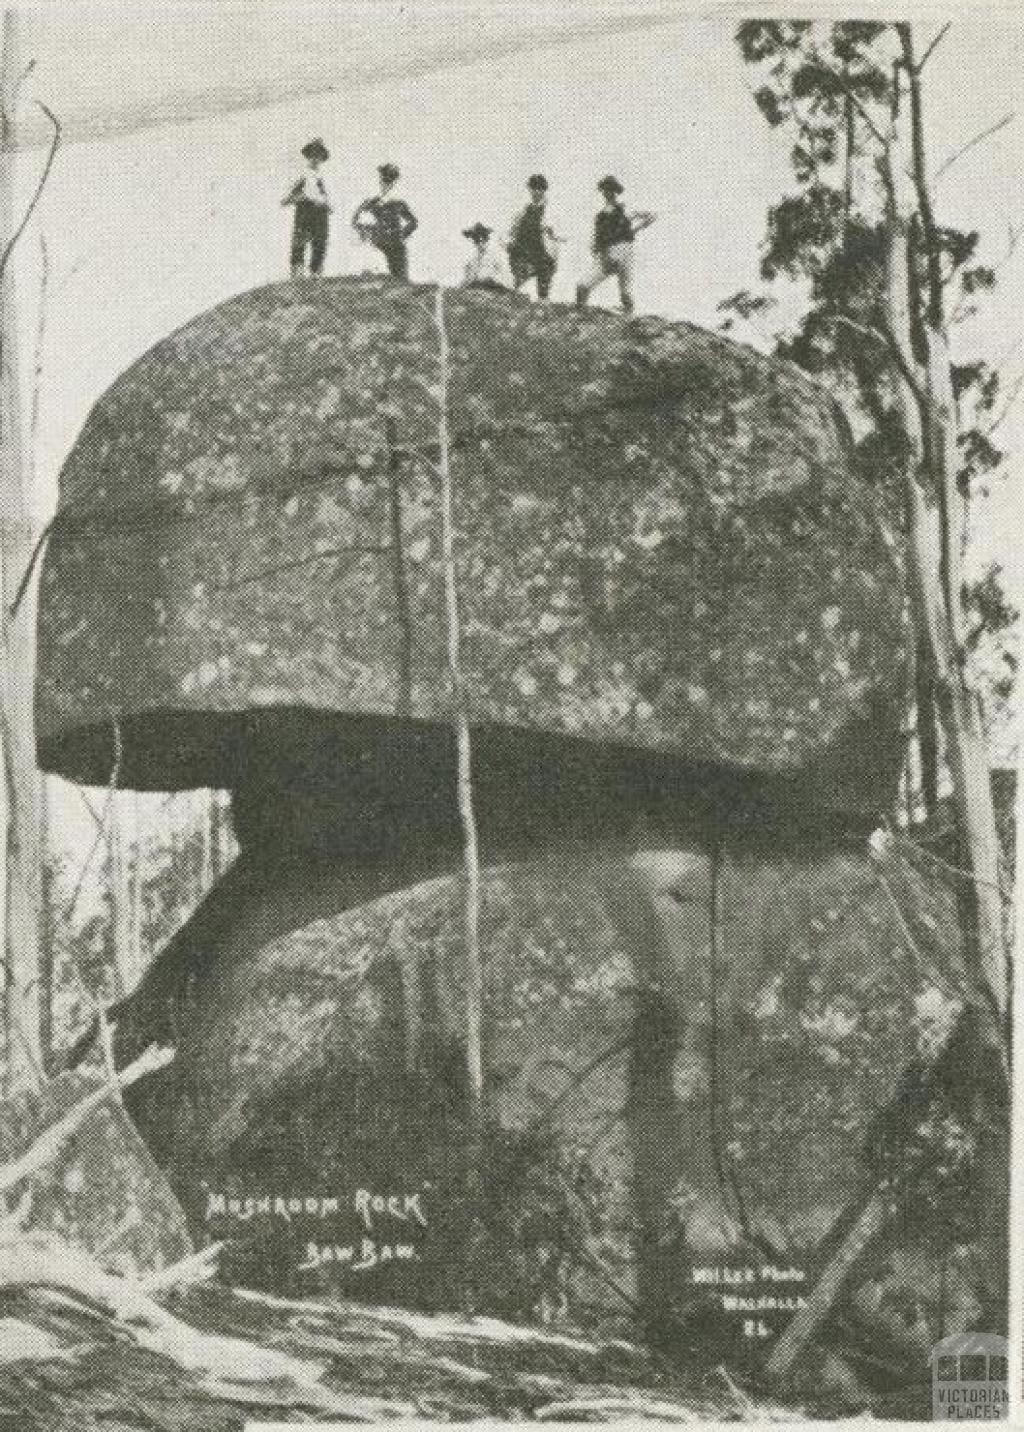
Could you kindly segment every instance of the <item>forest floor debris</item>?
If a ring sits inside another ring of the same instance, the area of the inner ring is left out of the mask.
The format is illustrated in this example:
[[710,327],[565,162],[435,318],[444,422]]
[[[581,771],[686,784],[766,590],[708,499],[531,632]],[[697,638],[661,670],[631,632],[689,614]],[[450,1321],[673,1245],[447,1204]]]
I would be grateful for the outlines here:
[[[171,1432],[240,1432],[246,1417],[263,1415],[285,1420],[370,1422],[415,1417],[460,1421],[487,1418],[608,1422],[624,1418],[662,1421],[795,1420],[797,1414],[740,1397],[709,1370],[703,1383],[670,1374],[642,1349],[619,1341],[608,1343],[509,1324],[497,1319],[411,1313],[322,1299],[307,1304],[206,1282],[187,1282],[153,1295],[134,1283],[119,1296],[109,1275],[87,1278],[80,1255],[67,1263],[49,1262],[51,1286],[8,1280],[0,1298],[0,1415],[16,1416],[23,1432],[98,1432],[111,1426]],[[56,1287],[69,1266],[74,1275]]]

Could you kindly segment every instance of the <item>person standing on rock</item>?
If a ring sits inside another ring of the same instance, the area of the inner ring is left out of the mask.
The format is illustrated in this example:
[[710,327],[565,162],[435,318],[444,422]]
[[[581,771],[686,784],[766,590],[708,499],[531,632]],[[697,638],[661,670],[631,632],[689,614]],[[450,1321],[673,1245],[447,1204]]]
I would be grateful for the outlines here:
[[401,171],[392,162],[379,165],[380,193],[361,202],[352,218],[352,224],[362,240],[369,242],[381,251],[387,263],[389,275],[407,280],[409,275],[407,242],[418,226],[418,220],[408,204],[396,190]]
[[514,220],[507,247],[514,286],[517,290],[531,279],[535,279],[538,299],[545,300],[549,297],[551,284],[557,268],[559,239],[555,234],[547,217],[548,182],[544,174],[532,174],[526,186],[530,196],[529,202]]
[[577,285],[576,296],[577,307],[585,307],[592,291],[608,277],[617,277],[622,308],[625,313],[633,313],[634,240],[636,235],[655,221],[655,215],[643,210],[628,215],[621,199],[625,187],[611,174],[598,181],[597,187],[604,199],[603,207],[596,216],[592,249],[595,259],[595,268]]
[[474,253],[465,265],[463,287],[485,288],[493,290],[507,290],[505,271],[500,252],[490,241],[494,230],[478,221],[473,227],[462,230],[463,235],[474,244]]
[[308,252],[308,273],[316,278],[321,275],[327,248],[329,233],[329,218],[332,208],[328,192],[320,170],[330,155],[322,139],[314,138],[301,148],[301,153],[306,162],[306,170],[289,190],[282,201],[282,207],[292,206],[294,210],[293,228],[290,251],[290,267],[292,278],[306,275],[306,264]]

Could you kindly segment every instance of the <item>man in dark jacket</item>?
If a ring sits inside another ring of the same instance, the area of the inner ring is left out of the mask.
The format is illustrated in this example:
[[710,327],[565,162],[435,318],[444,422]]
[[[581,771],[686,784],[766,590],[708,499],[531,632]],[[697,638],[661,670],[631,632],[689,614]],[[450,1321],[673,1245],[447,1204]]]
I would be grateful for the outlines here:
[[643,211],[627,214],[621,198],[623,186],[614,176],[608,175],[599,181],[597,187],[604,199],[604,205],[596,216],[592,249],[595,259],[594,269],[578,284],[576,295],[577,306],[584,307],[592,290],[609,277],[615,276],[618,281],[622,310],[630,314],[634,307],[632,288],[634,260],[634,237],[655,221],[655,215]]
[[407,241],[418,226],[418,221],[406,201],[397,193],[396,188],[400,176],[398,167],[389,162],[378,166],[380,181],[380,193],[363,201],[353,215],[352,224],[362,239],[371,243],[383,253],[391,276],[407,280],[409,275]]
[[304,276],[306,270],[306,255],[309,251],[309,275],[318,276],[322,273],[329,235],[329,217],[332,207],[320,169],[329,157],[329,152],[321,139],[315,138],[302,147],[301,153],[306,161],[306,170],[289,190],[282,201],[282,206],[294,206],[293,229],[290,250],[290,264],[292,277]]
[[509,262],[515,288],[519,289],[531,279],[536,279],[537,296],[544,301],[548,298],[553,277],[557,268],[559,240],[554,233],[547,217],[547,203],[548,181],[543,174],[533,174],[528,180],[529,203],[517,216],[513,223],[508,244]]

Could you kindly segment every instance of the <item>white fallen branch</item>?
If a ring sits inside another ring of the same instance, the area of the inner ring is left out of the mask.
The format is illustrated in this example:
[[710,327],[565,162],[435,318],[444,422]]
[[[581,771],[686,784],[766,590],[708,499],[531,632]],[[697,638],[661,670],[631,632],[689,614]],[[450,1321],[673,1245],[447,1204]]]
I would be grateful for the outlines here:
[[321,1385],[289,1388],[280,1383],[273,1386],[234,1383],[222,1378],[209,1378],[198,1384],[197,1391],[212,1398],[245,1406],[294,1410],[309,1408],[332,1414],[349,1422],[372,1424],[387,1419],[409,1418],[416,1415],[417,1409],[412,1402],[397,1402],[334,1391]]
[[203,1379],[202,1389],[230,1400],[245,1402],[247,1393],[276,1384],[282,1391],[280,1405],[304,1405],[362,1421],[415,1411],[414,1406],[335,1393],[321,1384],[328,1364],[265,1347],[246,1339],[207,1332],[191,1327],[161,1306],[139,1282],[107,1273],[90,1254],[41,1229],[0,1242],[0,1290],[35,1286],[55,1290],[71,1301],[98,1306],[126,1328],[137,1346],[167,1358],[186,1371]]
[[444,1355],[436,1354],[421,1354],[407,1358],[409,1363],[445,1373],[457,1380],[475,1386],[491,1383],[493,1379],[492,1374],[479,1368],[475,1368]]
[[284,1298],[241,1287],[233,1287],[233,1294],[241,1299],[280,1309],[335,1318],[348,1317],[383,1328],[398,1327],[424,1340],[475,1342],[514,1345],[538,1345],[555,1346],[589,1354],[597,1354],[610,1347],[625,1351],[638,1351],[620,1340],[599,1343],[582,1338],[519,1325],[485,1316],[466,1318],[450,1314],[423,1313],[394,1307],[373,1307],[359,1304],[310,1302]]
[[92,1245],[91,1251],[96,1257],[101,1257],[119,1244],[127,1234],[142,1226],[141,1212],[137,1206],[132,1205],[114,1227],[107,1234]]
[[32,1176],[51,1162],[94,1110],[101,1105],[116,1091],[130,1086],[143,1077],[164,1067],[174,1059],[174,1049],[151,1046],[135,1061],[118,1074],[116,1084],[106,1084],[88,1094],[66,1114],[56,1121],[37,1138],[27,1151],[0,1168],[0,1195],[19,1183]]
[[702,1414],[681,1404],[635,1396],[602,1396],[553,1402],[535,1410],[532,1416],[538,1420],[566,1422],[637,1420],[654,1420],[664,1422],[692,1424],[707,1420]]
[[0,1318],[0,1367],[20,1362],[67,1361],[71,1359],[71,1355],[54,1335],[29,1323],[13,1317]]
[[192,1254],[165,1268],[140,1278],[140,1285],[148,1294],[174,1287],[179,1288],[207,1281],[217,1272],[217,1261],[224,1246],[223,1242],[216,1242]]

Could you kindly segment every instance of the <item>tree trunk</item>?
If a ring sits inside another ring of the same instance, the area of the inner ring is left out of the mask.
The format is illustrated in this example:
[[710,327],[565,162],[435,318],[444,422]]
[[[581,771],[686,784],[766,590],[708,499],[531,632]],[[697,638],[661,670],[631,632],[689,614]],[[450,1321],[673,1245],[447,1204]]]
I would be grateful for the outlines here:
[[[904,472],[908,573],[919,668],[918,679],[932,694],[951,774],[965,864],[972,876],[967,894],[974,917],[965,933],[965,949],[975,997],[972,1046],[977,1054],[973,1088],[985,1107],[979,1111],[979,1224],[989,1282],[998,1304],[1006,1266],[1008,1153],[1000,1126],[1004,1117],[1007,995],[1006,942],[1001,901],[999,850],[981,705],[969,679],[961,588],[964,505],[957,483],[957,427],[940,296],[931,288],[922,314],[916,313],[911,258],[915,222],[928,242],[935,232],[925,172],[919,86],[908,27],[899,27],[905,63],[911,70],[911,116],[901,113],[899,71],[893,85],[893,126],[882,169],[886,193],[885,242],[887,335],[897,361],[896,400],[907,445]],[[855,1266],[886,1226],[885,1201],[878,1188],[862,1204],[853,1225],[768,1360],[767,1370],[776,1377],[787,1374],[834,1306]],[[911,337],[919,321],[927,334],[927,361],[919,365]]]
[[[960,863],[971,876],[960,889],[965,955],[975,1008],[970,1084],[977,1130],[978,1228],[992,1308],[1006,1312],[1009,1157],[1007,1133],[1008,971],[999,846],[982,704],[970,671],[962,577],[965,504],[958,483],[958,437],[948,341],[942,319],[941,296],[932,291],[920,316],[927,341],[923,365],[915,362],[911,339],[909,263],[915,213],[926,241],[935,232],[927,186],[919,81],[908,27],[899,27],[909,82],[909,115],[895,114],[893,136],[886,158],[887,220],[887,304],[889,332],[898,352],[902,378],[899,386],[909,450],[905,470],[909,574],[917,635],[927,664],[953,786]],[[909,119],[910,143],[903,141]]]
[[844,131],[844,184],[843,197],[844,243],[849,243],[854,194],[854,179],[857,143],[856,118],[852,92],[849,87],[849,72],[844,70],[844,80],[845,84],[843,125]]
[[449,356],[442,287],[437,286],[436,319],[439,348],[439,391],[438,474],[440,481],[440,521],[444,579],[448,661],[457,741],[457,800],[463,839],[465,896],[466,1058],[470,1122],[474,1141],[479,1141],[483,1128],[483,1063],[482,1038],[483,976],[479,928],[480,908],[480,857],[472,778],[471,736],[461,661],[461,618],[454,548],[454,520],[448,423]]
[[233,856],[228,797],[226,792],[219,790],[211,790],[209,814],[212,874],[214,884],[220,880],[230,865]]
[[884,1199],[879,1191],[874,1191],[863,1206],[854,1224],[808,1295],[804,1307],[796,1313],[774,1347],[766,1365],[766,1371],[770,1377],[781,1378],[787,1376],[802,1352],[828,1317],[851,1273],[886,1225],[887,1217]]
[[[981,991],[990,1000],[999,1037],[1007,1008],[1006,940],[1000,886],[1000,856],[981,701],[970,677],[962,596],[963,501],[957,482],[957,418],[952,393],[948,341],[931,301],[924,316],[928,355],[923,372],[916,361],[912,343],[910,245],[914,214],[927,187],[917,109],[911,114],[912,145],[902,145],[903,127],[897,114],[886,161],[887,213],[886,277],[888,329],[900,359],[899,402],[909,448],[905,469],[909,576],[917,635],[926,661],[952,778],[957,815],[967,866],[973,876],[971,892],[975,928],[967,932],[969,958]],[[917,80],[911,86],[910,100],[913,107]]]
[[917,746],[920,764],[920,792],[926,814],[929,818],[937,812],[939,798],[939,755],[936,722],[935,698],[932,681],[933,664],[930,659],[927,642],[922,635],[915,635],[914,672]]
[[22,74],[18,14],[12,8],[4,11],[0,87],[3,131],[0,137],[0,250],[8,254],[0,286],[0,637],[3,671],[0,705],[4,815],[6,830],[3,927],[7,966],[5,1018],[7,1090],[38,1085],[42,1070],[40,954],[41,872],[40,827],[40,776],[36,765],[33,705],[33,604],[25,600],[12,617],[11,606],[32,552],[31,517],[26,490],[26,466],[18,359],[15,264],[8,246],[14,242],[17,221],[15,188],[17,92]]
[[196,839],[197,859],[197,870],[196,875],[197,889],[192,895],[192,900],[204,897],[212,887],[216,878],[216,860],[213,806],[213,791],[203,788],[193,792],[190,797],[190,811],[192,826],[190,833]]
[[135,791],[119,791],[113,797],[110,814],[111,832],[110,871],[115,954],[121,997],[131,993],[143,974],[140,853],[138,835],[138,799]]
[[43,776],[40,788],[40,851],[41,855],[40,958],[40,1028],[43,1068],[47,1077],[54,1077],[60,1070],[55,1044],[54,1004],[58,972],[56,956],[58,923],[59,917],[54,865],[51,860],[50,815],[49,794],[46,781]]

